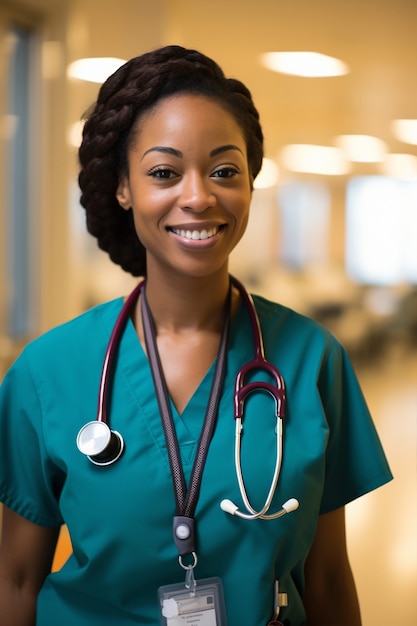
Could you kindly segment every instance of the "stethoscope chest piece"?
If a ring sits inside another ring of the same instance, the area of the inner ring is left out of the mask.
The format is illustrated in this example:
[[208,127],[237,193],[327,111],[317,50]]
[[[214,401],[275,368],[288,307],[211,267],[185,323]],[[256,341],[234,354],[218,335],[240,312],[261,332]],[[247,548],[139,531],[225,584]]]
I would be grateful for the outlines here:
[[110,465],[119,459],[124,450],[124,441],[120,434],[116,431],[112,431],[106,423],[102,421],[95,420],[87,423],[80,430],[77,437],[77,446],[81,453],[87,456],[92,463],[101,466]]

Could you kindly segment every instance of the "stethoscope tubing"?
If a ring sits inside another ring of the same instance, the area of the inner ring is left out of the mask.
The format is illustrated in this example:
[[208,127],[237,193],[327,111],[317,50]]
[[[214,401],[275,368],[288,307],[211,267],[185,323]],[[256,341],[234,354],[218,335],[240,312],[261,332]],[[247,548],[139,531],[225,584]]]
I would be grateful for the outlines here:
[[243,476],[241,458],[241,438],[243,427],[241,418],[236,419],[235,440],[235,462],[236,472],[240,493],[245,506],[248,512],[247,514],[240,512],[236,513],[241,517],[248,519],[274,519],[281,516],[286,512],[281,509],[277,514],[266,515],[270,508],[277,486],[281,469],[282,455],[282,418],[277,417],[276,430],[276,461],[273,476],[268,494],[263,507],[258,512],[254,509],[249,500],[246,489]]
[[[286,396],[284,379],[278,369],[271,363],[267,361],[265,357],[263,339],[259,320],[253,299],[240,282],[236,278],[231,277],[232,283],[238,288],[239,292],[249,316],[252,331],[254,348],[254,358],[240,368],[237,374],[235,383],[234,410],[235,419],[239,418],[243,418],[244,404],[247,395],[253,391],[258,391],[262,389],[270,393],[274,397],[276,405],[276,416],[283,418],[285,413],[285,404]],[[259,370],[264,370],[274,379],[275,385],[264,381],[259,381],[245,384],[245,379],[249,372]]]
[[[253,338],[254,348],[254,358],[240,368],[236,376],[234,400],[235,432],[235,466],[239,489],[247,513],[243,513],[232,501],[226,499],[221,502],[221,507],[224,511],[247,520],[254,520],[258,519],[269,520],[276,519],[298,508],[299,504],[295,498],[291,498],[283,504],[280,510],[272,514],[267,514],[271,506],[277,487],[281,470],[282,458],[283,419],[285,415],[286,393],[285,382],[279,370],[271,363],[266,360],[262,335],[260,324],[253,299],[238,280],[232,277],[232,282],[238,289],[249,316]],[[244,406],[247,396],[252,392],[261,390],[270,394],[275,400],[276,430],[276,460],[271,484],[264,504],[259,511],[253,507],[249,499],[243,477],[241,458],[241,439],[243,430],[244,412]],[[275,384],[266,381],[244,382],[250,372],[261,371],[267,372],[272,378]]]
[[118,344],[133,305],[136,301],[145,281],[143,279],[135,288],[127,298],[121,311],[117,319],[111,334],[104,358],[99,388],[97,415],[96,420],[107,423],[107,400],[110,377],[110,373],[116,350]]
[[[234,457],[239,488],[247,513],[240,512],[237,506],[229,500],[223,500],[220,506],[224,511],[248,520],[263,519],[275,519],[297,508],[299,502],[292,498],[283,504],[281,509],[273,514],[268,514],[278,483],[282,464],[282,442],[286,395],[284,379],[278,369],[265,358],[261,328],[253,300],[239,281],[231,276],[232,282],[239,292],[249,316],[253,337],[255,357],[240,368],[236,376],[234,400],[235,436],[235,446]],[[244,482],[241,463],[241,440],[243,428],[245,400],[249,394],[261,390],[271,395],[275,399],[276,433],[276,460],[271,483],[264,505],[257,511],[250,502]],[[125,448],[124,441],[120,433],[109,428],[107,416],[107,401],[114,358],[127,320],[145,282],[143,279],[127,298],[113,328],[104,357],[99,387],[97,412],[96,419],[84,425],[77,436],[78,449],[94,464],[102,466],[110,465],[120,458]],[[245,380],[249,373],[261,370],[267,372],[276,384],[260,381],[246,383]]]
[[133,304],[137,299],[144,282],[143,280],[135,288],[126,300],[112,330],[105,354],[100,378],[96,419],[85,424],[80,430],[77,436],[77,447],[94,465],[103,466],[111,465],[121,457],[125,448],[124,440],[120,433],[109,428],[107,417],[107,400],[114,357]]

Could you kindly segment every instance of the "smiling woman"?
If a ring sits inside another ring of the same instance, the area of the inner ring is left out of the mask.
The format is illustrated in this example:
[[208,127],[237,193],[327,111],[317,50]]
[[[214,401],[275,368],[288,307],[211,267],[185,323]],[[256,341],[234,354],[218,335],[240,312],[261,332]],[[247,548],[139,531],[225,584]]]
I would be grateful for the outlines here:
[[[263,135],[250,92],[239,80],[226,78],[216,62],[196,51],[171,45],[130,60],[104,83],[84,126],[79,179],[88,228],[113,261],[132,274],[145,277],[128,297],[105,303],[42,336],[28,346],[6,376],[0,391],[0,497],[5,506],[0,562],[0,614],[8,616],[10,626],[66,626],[162,624],[201,622],[225,626],[284,624],[292,626],[359,626],[359,606],[346,548],[344,507],[347,502],[387,482],[392,477],[346,352],[326,329],[278,304],[249,294],[229,273],[229,256],[246,229],[254,180],[263,162]],[[66,524],[73,552],[59,571],[51,571],[59,527]],[[239,492],[247,513],[240,512]]]
[[[217,102],[202,96],[185,94],[165,99],[141,117],[135,135],[135,141],[130,143],[127,159],[127,171],[122,177],[116,193],[117,200],[125,210],[132,211],[138,237],[146,249],[147,275],[164,275],[169,268],[172,282],[176,273],[203,276],[227,268],[229,255],[240,240],[246,228],[251,197],[251,181],[243,132],[232,115]],[[191,135],[188,131],[190,125],[195,129]]]

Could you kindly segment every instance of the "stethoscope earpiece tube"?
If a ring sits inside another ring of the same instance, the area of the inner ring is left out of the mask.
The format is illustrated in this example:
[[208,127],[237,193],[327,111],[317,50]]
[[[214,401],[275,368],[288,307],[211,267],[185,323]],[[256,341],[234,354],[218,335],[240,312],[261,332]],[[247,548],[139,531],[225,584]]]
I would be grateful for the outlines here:
[[229,499],[225,499],[221,501],[220,506],[222,510],[230,514],[247,520],[262,519],[276,519],[286,514],[296,510],[299,506],[299,502],[295,498],[291,498],[284,503],[279,511],[273,514],[267,516],[263,514],[262,510],[258,512],[248,513],[243,513],[239,511],[239,507]]
[[[261,327],[253,300],[239,281],[232,277],[232,282],[239,291],[248,313],[252,330],[254,345],[254,358],[239,369],[236,376],[234,402],[234,414],[236,426],[235,443],[235,466],[239,488],[247,513],[240,512],[238,506],[228,499],[222,501],[219,506],[229,514],[249,520],[261,519],[266,520],[276,519],[298,508],[299,504],[295,498],[288,499],[277,513],[268,514],[277,487],[281,469],[282,455],[282,435],[286,396],[285,382],[278,368],[265,358]],[[244,408],[246,397],[255,391],[262,391],[267,393],[275,400],[276,434],[276,459],[274,471],[269,491],[264,504],[260,510],[256,510],[251,504],[246,490],[241,467],[241,436],[243,425]],[[246,382],[247,375],[256,371],[265,371],[272,377],[274,384],[267,382]]]
[[87,423],[80,429],[76,441],[79,451],[85,455],[93,464],[101,466],[111,465],[120,458],[124,451],[125,447],[124,441],[119,432],[110,429],[107,423],[106,405],[113,360],[122,333],[131,310],[138,297],[144,281],[141,281],[131,293],[124,304],[113,329],[106,351],[100,380],[97,413],[96,419]]

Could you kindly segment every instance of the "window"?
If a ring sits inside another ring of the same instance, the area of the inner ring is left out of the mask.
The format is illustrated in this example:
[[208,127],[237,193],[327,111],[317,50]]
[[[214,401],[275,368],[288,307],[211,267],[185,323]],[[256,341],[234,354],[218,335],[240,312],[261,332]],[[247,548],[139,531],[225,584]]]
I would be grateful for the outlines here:
[[417,181],[405,181],[382,176],[353,178],[348,184],[346,210],[346,264],[348,275],[357,282],[374,285],[393,285],[401,283],[417,284],[417,248],[416,244],[417,222]]
[[328,237],[331,202],[330,192],[324,184],[318,181],[294,181],[283,184],[279,189],[278,194],[281,222],[280,260],[287,266],[296,270],[301,270],[317,266],[323,265],[327,262],[328,248]]
[[34,274],[33,254],[31,247],[35,239],[33,226],[36,222],[34,214],[36,210],[34,174],[35,162],[31,155],[33,128],[31,117],[35,110],[32,85],[33,75],[33,49],[34,41],[32,32],[19,26],[11,26],[7,35],[8,50],[7,65],[7,90],[6,117],[7,127],[5,175],[6,186],[4,194],[6,210],[6,232],[7,260],[6,259],[8,290],[6,323],[6,332],[13,340],[29,335],[33,324],[34,316],[33,280]]

